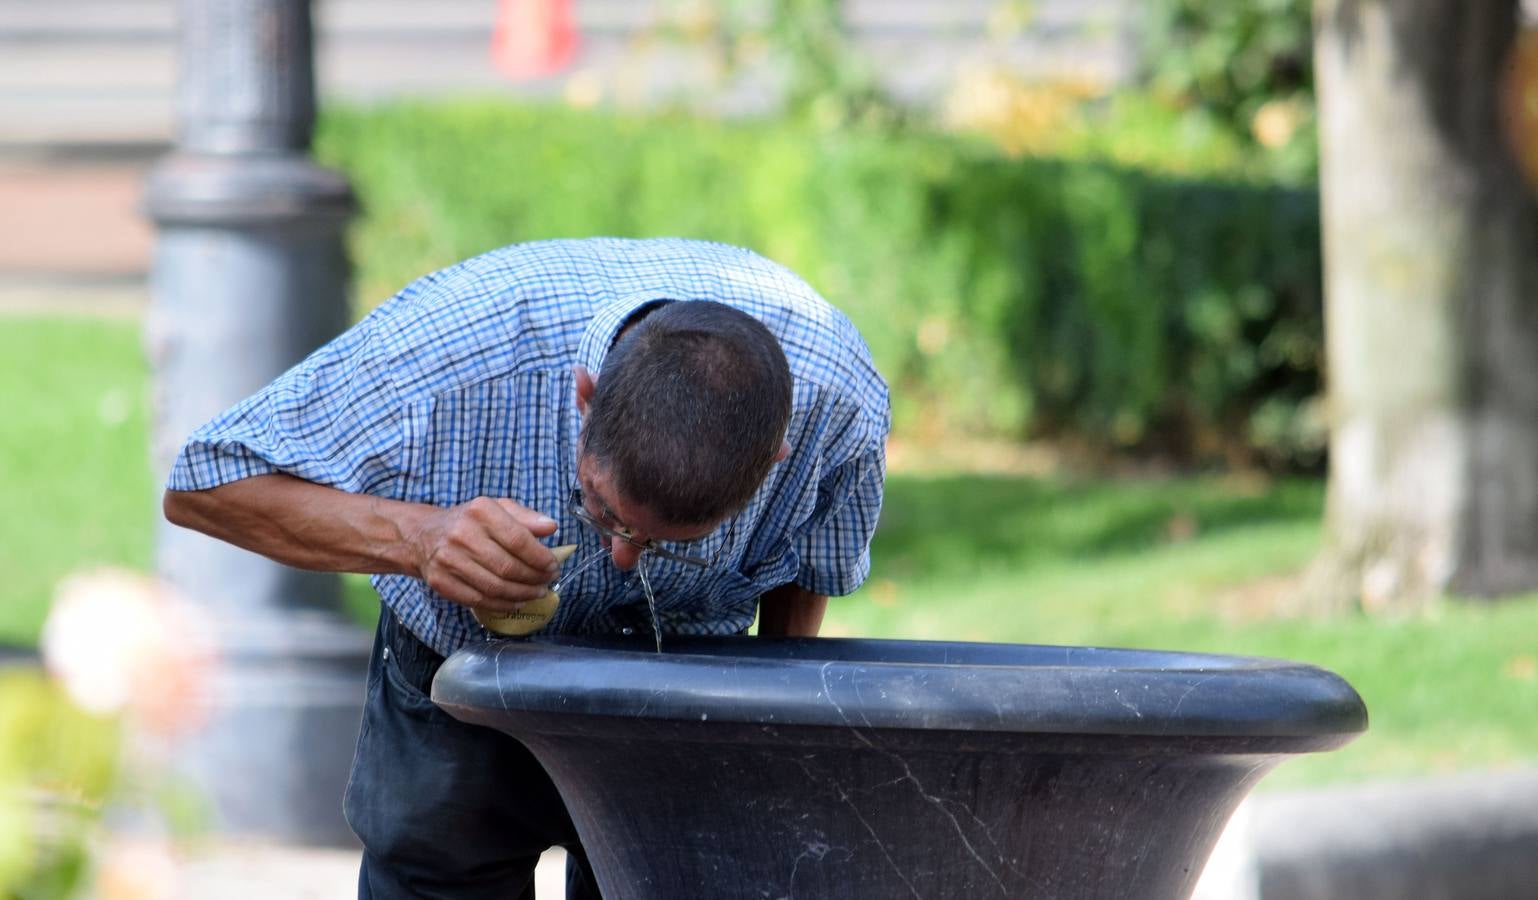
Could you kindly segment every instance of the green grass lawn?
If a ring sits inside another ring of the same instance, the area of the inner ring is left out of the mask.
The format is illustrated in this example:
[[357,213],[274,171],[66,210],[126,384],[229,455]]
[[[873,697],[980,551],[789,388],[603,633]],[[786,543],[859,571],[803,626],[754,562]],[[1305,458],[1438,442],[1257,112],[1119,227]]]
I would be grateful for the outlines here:
[[1128,481],[1056,482],[1005,476],[893,477],[874,549],[873,577],[856,595],[832,601],[827,631],[855,635],[1157,648],[1278,657],[1319,664],[1346,677],[1366,699],[1372,721],[1369,733],[1343,751],[1291,760],[1263,782],[1266,788],[1508,765],[1538,758],[1538,597],[1492,604],[1443,602],[1428,617],[1384,622],[1355,615],[1323,620],[1269,616],[1318,545],[1322,490],[1316,482],[1245,483],[1215,478]]
[[35,641],[53,586],[70,571],[100,565],[148,566],[153,546],[153,517],[157,498],[146,447],[147,407],[146,369],[135,323],[84,319],[41,319],[0,315],[0,574],[0,641]]
[[[1276,656],[1321,664],[1344,675],[1366,697],[1373,721],[1369,734],[1345,750],[1288,762],[1265,781],[1266,788],[1508,765],[1538,759],[1538,596],[1492,605],[1444,602],[1428,617],[1389,623],[1352,616],[1325,621],[1277,618],[1267,613],[1317,546],[1323,489],[1317,481],[1267,481],[1209,477],[1125,480],[1080,480],[1009,475],[923,475],[893,472],[876,545],[874,575],[857,594],[832,601],[827,632],[890,637],[1126,646]],[[34,641],[55,582],[70,571],[101,564],[149,567],[157,494],[146,452],[146,376],[135,323],[78,319],[0,318],[3,414],[0,418],[0,569],[6,576],[0,595],[0,640]],[[349,606],[360,619],[371,616],[372,602],[363,579],[350,579]]]

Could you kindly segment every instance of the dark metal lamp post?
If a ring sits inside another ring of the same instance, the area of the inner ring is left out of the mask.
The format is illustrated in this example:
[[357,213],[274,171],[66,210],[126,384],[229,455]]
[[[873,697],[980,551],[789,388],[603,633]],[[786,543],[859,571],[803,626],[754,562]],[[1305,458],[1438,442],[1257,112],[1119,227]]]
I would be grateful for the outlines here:
[[[182,0],[177,147],[149,175],[145,206],[158,228],[146,338],[155,374],[155,464],[165,473],[181,440],[213,416],[262,386],[346,327],[348,270],[342,231],[355,206],[347,180],[307,159],[314,118],[312,27],[309,0]],[[157,544],[160,574],[211,610],[219,626],[222,667],[214,688],[217,709],[209,728],[185,747],[184,770],[207,793],[219,831],[309,843],[351,842],[340,808],[359,720],[368,647],[366,636],[340,614],[340,580],[335,576],[297,571],[192,532],[163,523]]]

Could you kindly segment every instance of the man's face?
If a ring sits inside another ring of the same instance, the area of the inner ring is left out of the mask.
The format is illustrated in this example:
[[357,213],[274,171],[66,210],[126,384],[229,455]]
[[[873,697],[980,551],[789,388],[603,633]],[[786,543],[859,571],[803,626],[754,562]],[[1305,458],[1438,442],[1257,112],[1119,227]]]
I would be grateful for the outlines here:
[[635,566],[644,545],[650,541],[689,542],[709,536],[725,519],[698,525],[677,526],[658,519],[644,506],[632,503],[617,490],[607,468],[583,454],[578,461],[578,477],[584,508],[591,517],[606,528],[622,533],[630,538],[603,536],[616,565],[623,570],[630,570]]

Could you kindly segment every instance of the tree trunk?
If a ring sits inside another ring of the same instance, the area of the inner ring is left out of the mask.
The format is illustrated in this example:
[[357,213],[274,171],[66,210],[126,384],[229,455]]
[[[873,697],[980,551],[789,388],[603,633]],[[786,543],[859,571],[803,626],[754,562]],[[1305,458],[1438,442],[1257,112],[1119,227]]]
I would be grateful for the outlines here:
[[1538,204],[1503,136],[1499,119],[1501,74],[1519,27],[1518,0],[1315,0],[1316,76],[1319,93],[1327,345],[1332,435],[1325,546],[1307,587],[1316,608],[1339,608],[1356,600],[1371,612],[1414,609],[1441,593],[1493,596],[1538,588]]

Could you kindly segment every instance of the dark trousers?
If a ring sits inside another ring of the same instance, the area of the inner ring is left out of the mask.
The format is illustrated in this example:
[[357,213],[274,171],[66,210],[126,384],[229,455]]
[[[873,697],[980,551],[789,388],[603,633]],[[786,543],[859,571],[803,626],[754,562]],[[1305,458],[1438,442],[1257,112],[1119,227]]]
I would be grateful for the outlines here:
[[369,669],[364,713],[344,806],[347,822],[365,846],[359,881],[359,900],[424,900],[428,898],[534,900],[533,871],[541,853],[554,845],[568,849],[567,895],[570,900],[596,900],[600,895],[570,818],[551,780],[531,753],[514,739],[489,728],[460,723],[428,700],[431,681],[443,659],[402,628],[388,609],[383,609]]

